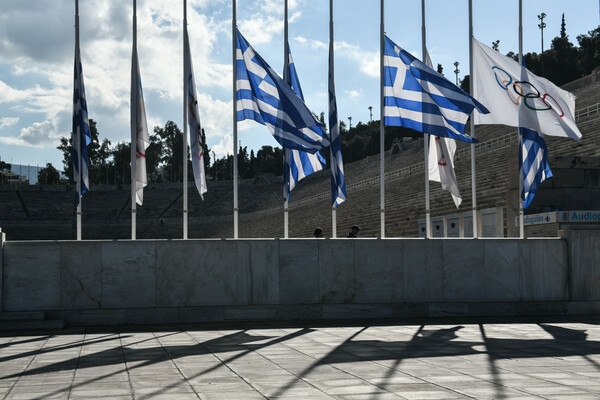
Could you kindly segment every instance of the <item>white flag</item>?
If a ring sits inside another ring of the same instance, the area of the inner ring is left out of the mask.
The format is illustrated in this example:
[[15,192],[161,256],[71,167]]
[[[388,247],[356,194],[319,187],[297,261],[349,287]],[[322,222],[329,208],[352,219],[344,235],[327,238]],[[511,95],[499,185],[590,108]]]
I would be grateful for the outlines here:
[[444,137],[430,136],[429,157],[429,180],[434,181],[441,182],[441,188],[450,192],[457,208],[461,205],[462,198],[458,188],[454,167],[454,157],[456,149],[456,141]]
[[203,147],[197,97],[190,50],[189,45],[189,39],[186,28],[185,34],[186,48],[186,62],[188,85],[187,101],[188,111],[188,122],[190,130],[190,146],[195,183],[201,197],[203,200],[203,195],[207,190],[206,178],[203,157]]
[[[433,181],[440,182],[443,190],[449,191],[457,208],[461,205],[462,199],[458,187],[454,167],[454,157],[457,145],[455,141],[446,137],[430,136],[428,157],[429,165],[429,180]],[[427,49],[425,49],[425,59],[426,65],[433,69],[433,65]]]
[[569,92],[561,89],[548,80],[537,76],[511,58],[503,55],[473,39],[473,58],[474,68],[473,97],[484,99],[490,112],[484,115],[476,112],[474,118],[475,124],[502,124],[510,126],[526,128],[541,132],[545,135],[569,137],[579,140],[582,136],[575,122],[575,96]]
[[132,130],[132,138],[131,145],[136,147],[136,155],[135,166],[136,204],[143,205],[143,190],[147,185],[147,181],[145,152],[149,145],[149,138],[145,108],[140,74],[139,71],[139,64],[136,50],[134,48],[133,55],[133,59],[134,65],[132,69],[131,94],[131,106],[135,108],[136,112],[135,131]]

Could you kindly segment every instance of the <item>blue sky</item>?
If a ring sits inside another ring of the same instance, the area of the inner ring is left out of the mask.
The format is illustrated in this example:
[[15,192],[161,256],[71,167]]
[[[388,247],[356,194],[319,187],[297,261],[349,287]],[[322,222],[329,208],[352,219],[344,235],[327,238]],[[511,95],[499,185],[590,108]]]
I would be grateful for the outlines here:
[[[62,170],[62,154],[56,149],[60,137],[69,135],[71,129],[74,33],[74,0],[1,0],[0,5],[0,160],[22,164],[43,165],[48,161]],[[129,141],[129,100],[132,3],[124,0],[80,0],[81,51],[89,114],[96,122],[101,136],[114,142]],[[231,0],[188,0],[188,26],[202,121],[209,147],[220,157],[232,152]],[[380,2],[376,0],[334,0],[336,93],[340,120],[369,121],[369,106],[373,106],[373,119],[379,119],[379,44]],[[138,52],[149,126],[162,125],[170,119],[182,127],[182,0],[138,0]],[[327,110],[328,4],[327,0],[290,0],[289,38],[292,52],[307,104],[316,114]],[[468,0],[426,0],[427,45],[434,65],[441,63],[448,78],[454,81],[454,62],[459,61],[460,79],[468,73]],[[599,25],[599,0],[523,0],[524,52],[541,51],[537,14],[547,13],[544,41],[545,49],[560,31],[561,17],[565,12],[567,33],[574,44],[578,35],[594,29]],[[283,64],[283,0],[238,0],[237,5],[238,27],[254,48],[280,74]],[[491,41],[500,40],[500,52],[518,51],[518,1],[473,0],[474,36],[491,47]],[[385,5],[385,30],[394,42],[421,59],[421,0],[388,0]],[[239,140],[251,149],[277,144],[266,128],[252,121],[239,123]]]

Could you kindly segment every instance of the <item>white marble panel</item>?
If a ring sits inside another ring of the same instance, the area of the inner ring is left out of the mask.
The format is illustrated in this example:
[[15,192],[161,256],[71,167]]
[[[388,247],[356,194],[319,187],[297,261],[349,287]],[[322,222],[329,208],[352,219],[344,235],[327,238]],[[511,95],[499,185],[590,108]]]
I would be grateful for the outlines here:
[[486,209],[480,211],[482,229],[481,236],[484,237],[497,237],[497,225],[496,208]]
[[236,242],[223,240],[182,240],[178,241],[157,241],[157,303],[158,307],[177,306],[230,305],[236,304],[236,293],[238,276]]
[[600,232],[597,230],[581,230],[573,229],[566,232],[565,236],[567,240],[569,248],[569,255],[571,262],[571,275],[572,297],[573,301],[596,301],[600,300]]
[[319,289],[320,303],[350,303],[354,301],[355,293],[355,259],[354,248],[356,240],[342,239],[333,239],[331,240],[319,240]]
[[567,263],[566,242],[558,238],[554,240],[548,239],[529,239],[519,241],[520,295],[520,300],[529,301],[554,301],[567,300],[568,289],[567,288]]
[[18,311],[51,310],[60,308],[60,244],[56,242],[5,242],[3,249],[3,263],[4,311]]
[[445,237],[445,227],[444,222],[445,222],[443,217],[434,217],[436,218],[431,218],[431,237],[437,238],[441,238]]
[[101,308],[101,298],[102,246],[100,241],[86,241],[84,242],[62,242],[60,246],[61,290],[61,308],[66,309],[88,309]]
[[156,241],[102,241],[102,308],[154,307],[156,302]]
[[[278,264],[279,260],[279,240],[274,240],[262,239],[260,240],[241,240],[237,241],[237,257],[238,271],[240,275],[238,280],[238,304],[277,304],[279,300],[279,268]],[[239,300],[243,294],[245,303],[241,303]]]
[[412,302],[443,301],[443,271],[442,240],[424,239],[405,239],[403,260],[404,268],[404,302]]
[[512,240],[484,240],[484,249],[485,300],[492,301],[519,301],[519,269],[518,246],[518,239]]
[[319,257],[318,243],[322,240],[312,239],[305,239],[303,240],[280,240],[279,245],[279,292],[280,304],[313,304],[319,302]]
[[359,303],[395,303],[403,301],[404,287],[403,240],[393,239],[378,239],[376,240],[361,240],[355,241],[356,294],[355,301]]
[[483,241],[474,239],[448,239],[443,241],[444,275],[444,301],[448,302],[463,301],[484,301],[484,270]]
[[445,216],[446,222],[446,229],[447,237],[452,238],[458,238],[462,236],[462,217],[458,214],[453,214]]

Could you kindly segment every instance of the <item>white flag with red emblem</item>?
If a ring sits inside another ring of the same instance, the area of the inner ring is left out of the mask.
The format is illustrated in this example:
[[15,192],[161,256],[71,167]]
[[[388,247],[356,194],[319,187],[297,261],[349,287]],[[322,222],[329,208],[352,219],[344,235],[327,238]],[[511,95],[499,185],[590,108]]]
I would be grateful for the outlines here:
[[194,177],[196,186],[202,199],[205,192],[207,192],[205,169],[203,158],[203,145],[202,141],[201,128],[193,69],[189,45],[189,38],[186,30],[185,34],[186,48],[186,65],[188,84],[187,102],[188,110],[188,123],[190,130],[190,147]]

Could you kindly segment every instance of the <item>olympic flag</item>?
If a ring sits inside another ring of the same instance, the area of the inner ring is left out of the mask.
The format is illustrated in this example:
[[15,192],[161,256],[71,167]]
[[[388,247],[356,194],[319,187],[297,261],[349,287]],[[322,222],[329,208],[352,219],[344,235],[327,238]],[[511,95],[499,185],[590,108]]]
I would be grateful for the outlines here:
[[131,160],[135,163],[135,200],[136,204],[143,205],[143,190],[147,183],[145,152],[149,145],[149,138],[145,108],[137,53],[137,49],[134,48],[133,55],[131,90],[131,106],[133,110],[131,146],[135,146],[135,160]]
[[570,137],[579,140],[582,136],[575,122],[575,98],[573,94],[559,88],[547,79],[536,76],[516,61],[495,51],[473,38],[473,62],[475,71],[473,85],[473,97],[485,99],[490,114],[475,113],[474,120],[475,124],[502,124],[510,126],[526,128],[552,136]]
[[[429,140],[428,168],[429,172],[429,180],[433,181],[440,182],[443,190],[449,191],[457,208],[461,205],[462,199],[458,186],[454,168],[454,158],[457,146],[455,141],[450,138],[435,136]],[[429,53],[425,47],[425,64],[432,69],[433,65]]]
[[186,27],[184,37],[186,48],[185,58],[188,84],[187,91],[188,123],[190,130],[190,145],[194,177],[196,186],[202,199],[205,192],[207,192],[207,188],[203,155],[203,151],[201,129],[196,91],[193,68],[189,46],[189,39]]

